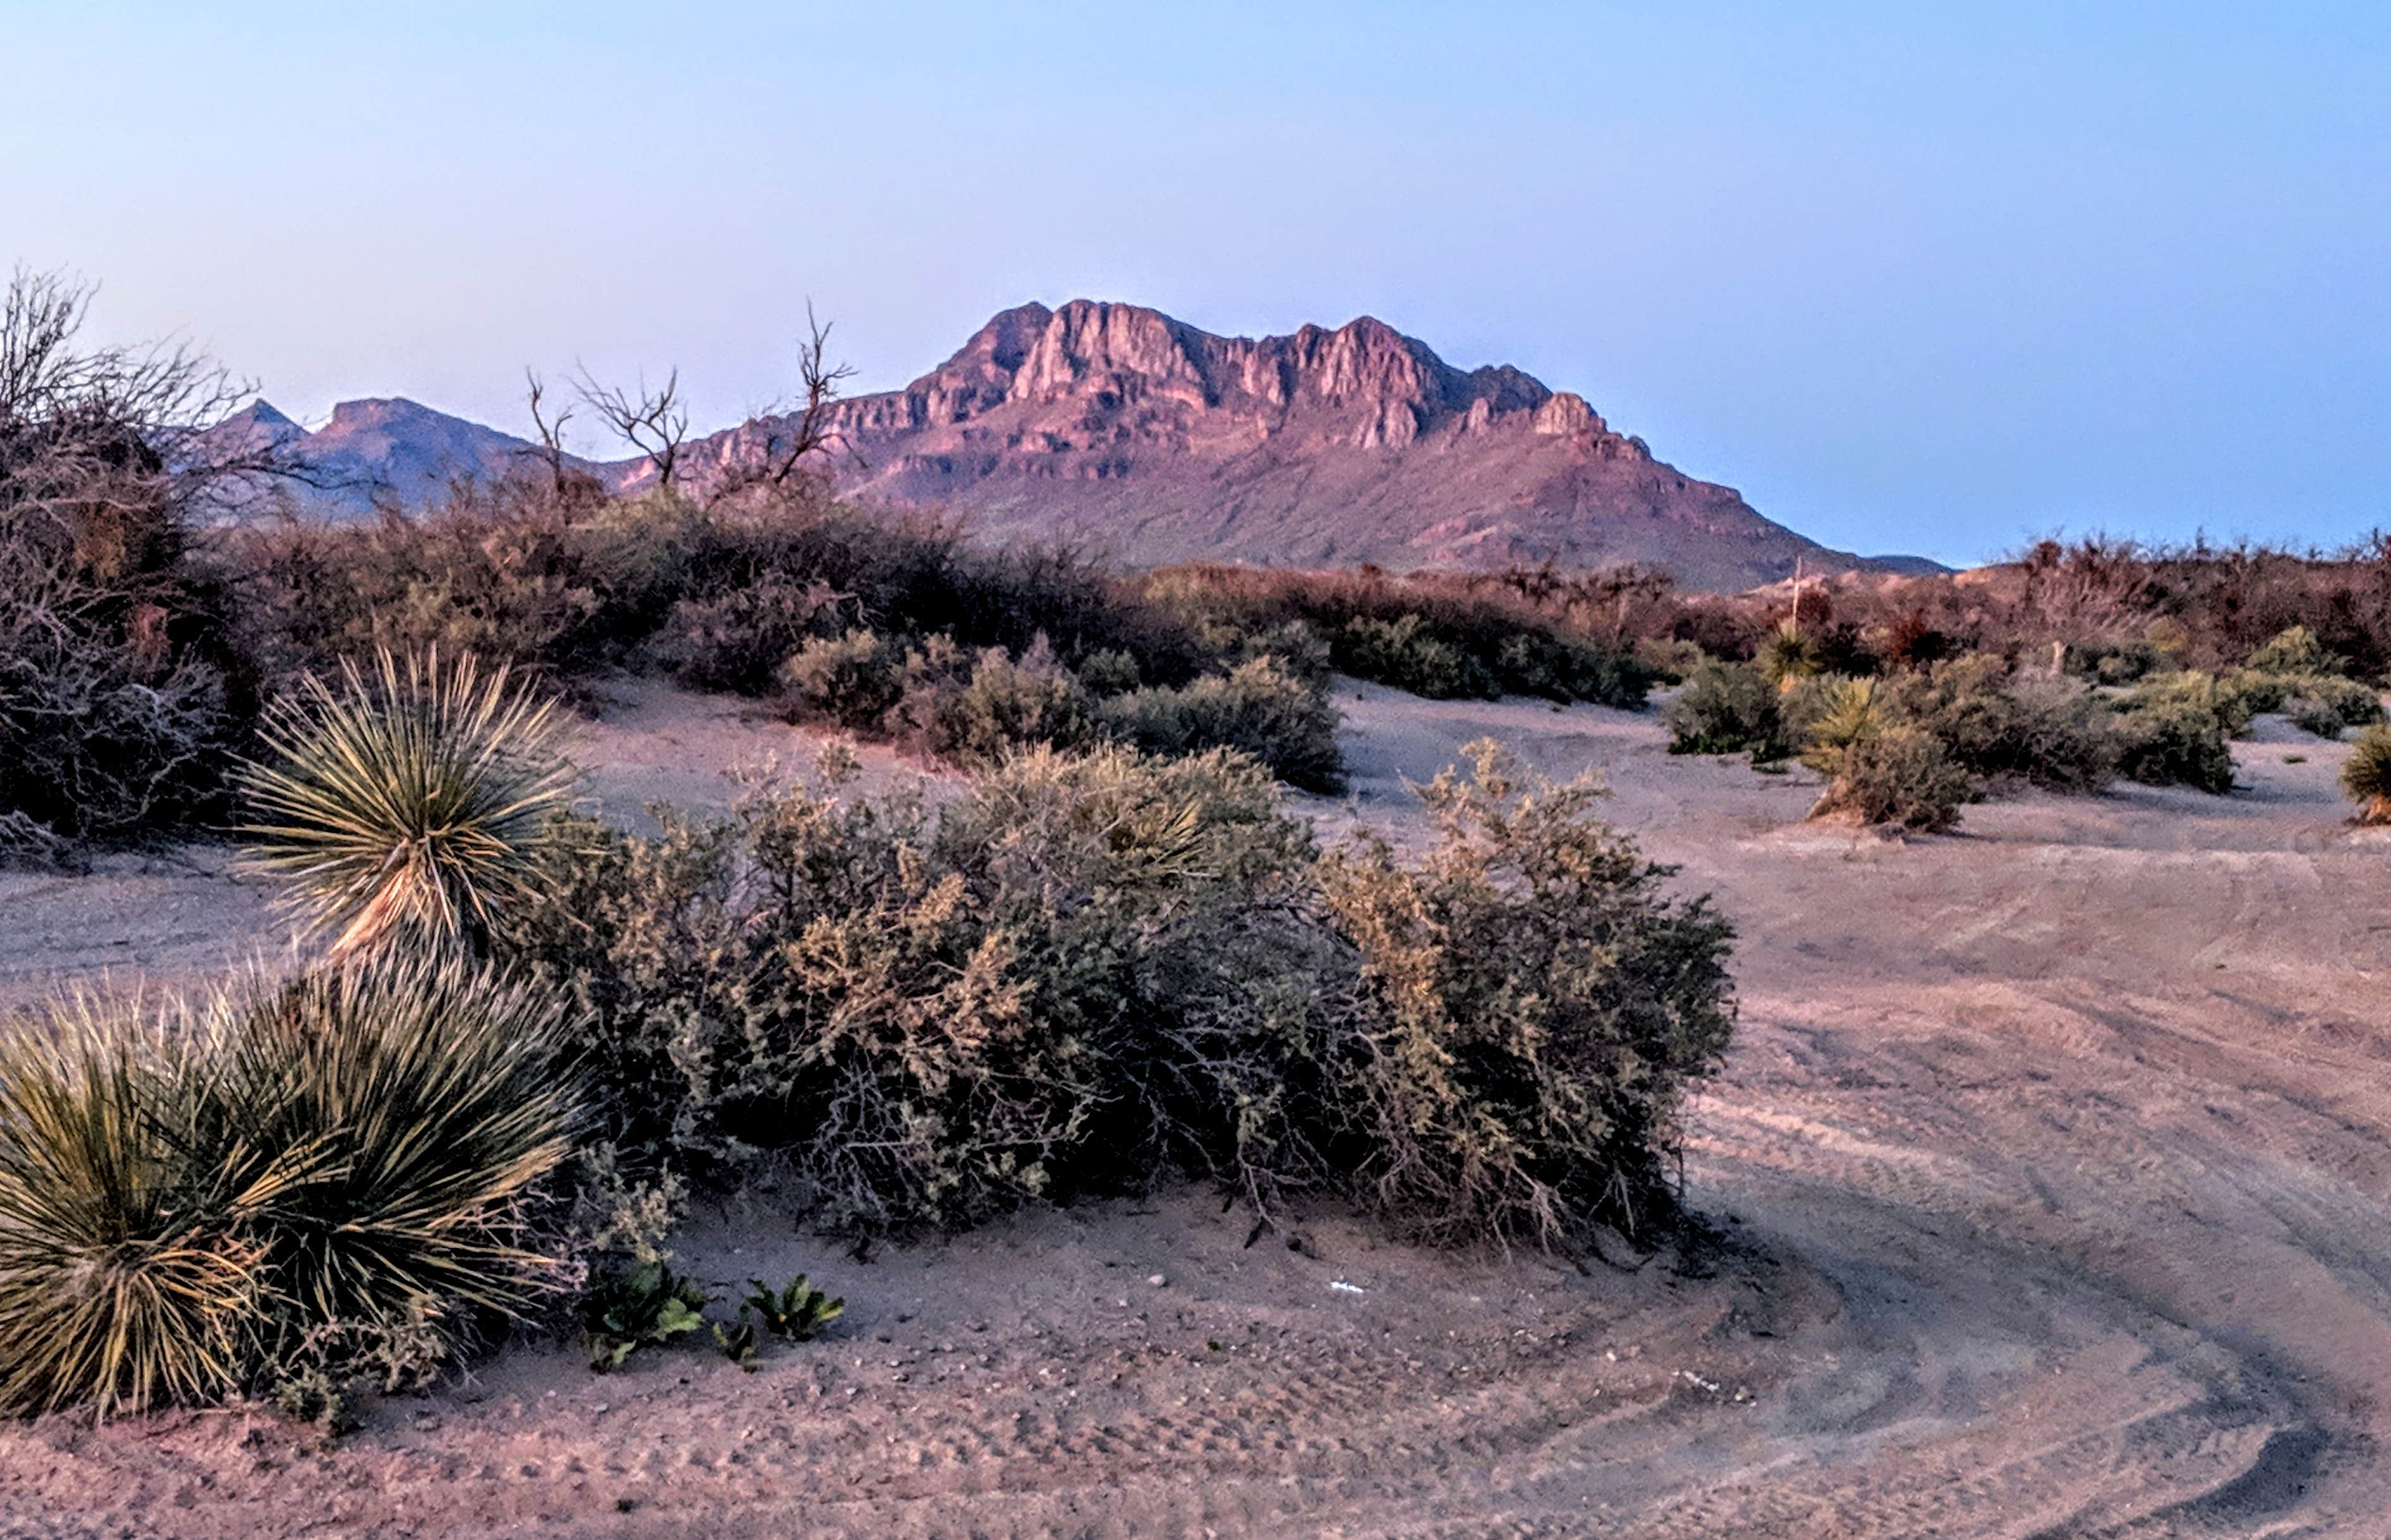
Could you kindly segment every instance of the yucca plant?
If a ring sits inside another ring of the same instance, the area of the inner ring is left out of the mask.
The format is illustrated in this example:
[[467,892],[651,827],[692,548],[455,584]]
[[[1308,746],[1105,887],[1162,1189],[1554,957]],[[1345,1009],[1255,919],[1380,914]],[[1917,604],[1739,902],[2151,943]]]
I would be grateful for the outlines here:
[[221,1067],[210,1080],[200,1132],[235,1171],[289,1158],[288,1151],[321,1151],[304,1180],[282,1184],[245,1226],[258,1242],[272,1334],[290,1337],[331,1324],[395,1325],[436,1317],[445,1329],[478,1316],[518,1316],[554,1282],[554,1262],[526,1244],[522,1205],[568,1152],[580,1113],[566,1057],[565,1011],[557,996],[459,959],[410,954],[277,983],[260,978],[219,993],[208,1011]]
[[1803,734],[1805,741],[1804,764],[1829,775],[1838,774],[1844,757],[1855,744],[1877,736],[1892,724],[1883,702],[1879,698],[1874,679],[1855,679],[1829,683],[1816,714]]
[[2391,724],[2379,723],[2368,729],[2354,744],[2341,772],[2341,783],[2349,796],[2359,804],[2359,822],[2371,824],[2391,823]]
[[1764,675],[1781,691],[1788,691],[1801,680],[1823,672],[1824,663],[1816,641],[1790,616],[1762,641],[1754,657]]
[[249,805],[252,865],[282,882],[284,904],[310,935],[337,929],[331,954],[342,961],[407,939],[448,948],[479,946],[499,908],[529,897],[532,859],[553,817],[569,806],[574,775],[558,752],[562,728],[553,702],[517,683],[504,667],[485,673],[470,654],[444,662],[437,654],[399,661],[384,650],[371,680],[348,662],[338,690],[315,676],[268,710],[259,731],[270,761],[246,764],[239,776]]
[[312,1148],[243,1162],[241,1174],[228,1173],[193,1132],[192,1112],[205,1097],[206,1054],[180,1008],[139,999],[77,996],[0,1024],[0,1407],[25,1414],[88,1404],[99,1415],[213,1396],[236,1382],[244,1326],[259,1291],[261,1249],[244,1228],[315,1158]]

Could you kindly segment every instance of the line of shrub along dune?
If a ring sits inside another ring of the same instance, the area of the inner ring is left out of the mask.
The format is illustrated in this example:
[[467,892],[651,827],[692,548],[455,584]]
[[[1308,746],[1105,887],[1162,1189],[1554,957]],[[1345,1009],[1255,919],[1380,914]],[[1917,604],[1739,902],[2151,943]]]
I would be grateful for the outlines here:
[[2118,775],[2147,784],[2183,784],[2219,796],[2234,789],[2234,765],[2227,740],[2244,734],[2259,713],[2283,710],[2304,731],[2335,741],[2353,726],[2373,730],[2353,754],[2348,789],[2370,822],[2381,814],[2366,790],[2383,735],[2383,695],[2303,627],[2289,628],[2257,647],[2241,666],[2217,673],[2153,664],[2128,685],[2112,685],[1989,654],[1892,665],[1857,677],[1830,671],[1816,640],[1790,617],[1749,662],[1700,661],[1664,711],[1674,754],[1747,754],[1763,768],[1794,755],[1829,777],[1815,813],[1932,830],[1951,827],[1963,806],[2004,781],[2071,792],[2098,792]]
[[[1231,749],[1154,757],[1118,744],[1004,751],[936,809],[914,789],[859,796],[837,747],[807,781],[760,789],[730,815],[637,836],[574,817],[552,700],[469,657],[382,657],[282,698],[239,776],[244,851],[317,958],[291,977],[259,972],[189,1002],[90,995],[0,1025],[0,1404],[22,1411],[260,1397],[334,1425],[358,1391],[412,1387],[509,1332],[581,1324],[596,1367],[705,1326],[708,1290],[668,1266],[671,1230],[689,1198],[771,1182],[791,1216],[860,1238],[971,1227],[1023,1207],[1199,1181],[1244,1200],[1266,1226],[1306,1201],[1340,1202],[1424,1243],[1544,1247],[1578,1256],[1666,1239],[1679,1220],[1672,1171],[1682,1098],[1720,1063],[1733,1028],[1726,925],[1596,816],[1598,788],[1530,775],[1491,742],[1423,790],[1438,839],[1415,861],[1366,835],[1323,854],[1256,759]],[[802,1279],[752,1290],[715,1340],[743,1363],[769,1334],[801,1341],[838,1311]]]

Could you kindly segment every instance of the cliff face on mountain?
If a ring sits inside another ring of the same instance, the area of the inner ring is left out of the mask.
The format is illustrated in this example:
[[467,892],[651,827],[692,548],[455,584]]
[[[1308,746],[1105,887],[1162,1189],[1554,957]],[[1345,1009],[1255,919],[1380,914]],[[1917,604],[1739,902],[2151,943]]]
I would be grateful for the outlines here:
[[[1736,589],[1783,579],[1800,561],[1814,573],[1878,565],[1826,549],[1755,513],[1734,490],[1695,479],[1655,459],[1641,439],[1616,433],[1585,402],[1506,366],[1464,371],[1375,318],[1259,339],[1217,336],[1138,305],[1076,301],[1056,309],[1032,304],[997,314],[944,364],[902,389],[837,401],[830,410],[836,441],[823,461],[843,495],[870,504],[959,515],[985,541],[1064,539],[1131,566],[1208,559],[1283,566],[1495,567],[1552,562],[1570,568],[1631,562],[1671,567],[1687,587]],[[281,489],[302,511],[335,517],[432,502],[457,478],[497,479],[536,463],[525,441],[402,399],[344,402],[312,434],[261,401],[215,430],[245,446],[272,442],[308,469],[308,483]],[[700,494],[760,459],[789,421],[767,417],[686,445],[677,477]],[[588,467],[626,492],[653,485],[656,468],[641,459]]]
[[[1032,304],[998,314],[945,363],[901,390],[851,398],[834,408],[839,490],[864,501],[962,513],[985,539],[1068,538],[1136,565],[1209,558],[1280,565],[1498,566],[1551,561],[1571,567],[1631,561],[1669,565],[1691,587],[1741,588],[1786,576],[1800,557],[1815,571],[1863,565],[1759,516],[1733,490],[1696,480],[1654,459],[1641,440],[1616,433],[1583,401],[1506,366],[1457,370],[1423,343],[1371,318],[1260,339],[1216,336],[1144,307],[1078,300],[1056,310]],[[764,419],[690,445],[678,475],[700,487],[756,459],[782,420]],[[608,468],[618,485],[632,490],[653,481],[653,467],[640,459]]]

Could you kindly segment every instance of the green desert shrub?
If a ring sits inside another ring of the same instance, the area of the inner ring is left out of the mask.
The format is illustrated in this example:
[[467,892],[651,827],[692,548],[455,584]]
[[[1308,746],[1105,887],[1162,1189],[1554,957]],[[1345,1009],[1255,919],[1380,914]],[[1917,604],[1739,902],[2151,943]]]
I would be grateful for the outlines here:
[[2371,725],[2385,719],[2381,692],[2363,682],[2339,675],[2319,674],[2300,678],[2287,705],[2295,724],[2320,737],[2337,738],[2346,728]]
[[2231,791],[2235,770],[2225,727],[2207,690],[2196,691],[2178,683],[2119,714],[2119,774],[2148,785],[2183,784],[2219,796]]
[[1601,788],[1587,780],[1558,786],[1527,772],[1490,740],[1470,745],[1470,773],[1446,772],[1423,790],[1439,841],[1416,865],[1404,864],[1383,840],[1368,839],[1331,856],[1322,869],[1327,904],[1362,957],[1364,1009],[1337,1049],[1331,1093],[1361,1195],[1409,1230],[1439,1241],[1514,1240],[1568,1247],[1589,1245],[1602,1224],[1637,1235],[1671,1208],[1666,1161],[1684,1090],[1717,1068],[1734,1026],[1725,961],[1732,929],[1701,900],[1672,900],[1660,890],[1671,870],[1647,861],[1631,842],[1594,814]]
[[529,1210],[571,1142],[577,1114],[560,1002],[458,963],[420,959],[278,984],[258,979],[198,1004],[79,1001],[0,1024],[0,1405],[22,1413],[86,1404],[100,1412],[213,1398],[237,1388],[288,1392],[305,1381],[318,1404],[368,1366],[420,1378],[494,1321],[522,1315],[556,1285],[562,1263],[533,1243]]
[[1100,736],[1092,696],[1040,639],[1017,659],[1000,647],[989,647],[965,665],[961,652],[942,638],[933,637],[907,661],[905,689],[891,716],[900,741],[916,749],[964,766],[988,766],[1024,745],[1082,746]]
[[779,675],[783,700],[798,717],[824,718],[854,731],[874,731],[904,694],[904,650],[894,641],[871,631],[857,629],[836,638],[817,638],[807,642],[782,664]]
[[[607,1135],[628,1167],[729,1183],[758,1158],[795,1176],[828,1223],[862,1231],[969,1223],[1042,1195],[1134,1187],[1166,1167],[1216,1155],[1208,1132],[1233,1124],[1236,1097],[1195,1068],[1169,1067],[1172,1043],[1208,1034],[1235,1042],[1264,1039],[1250,995],[1299,1012],[1313,998],[1273,959],[1309,869],[1309,838],[1279,808],[1271,777],[1249,760],[1218,752],[1168,762],[1103,747],[1083,756],[1026,750],[976,781],[964,800],[933,813],[915,791],[877,798],[847,795],[834,766],[822,784],[758,794],[721,823],[669,823],[655,840],[606,835],[595,853],[562,859],[552,900],[515,936],[513,951],[588,1003]],[[1284,1091],[1282,1067],[1271,1060],[1237,1094],[1263,1106]]]
[[2256,710],[2250,698],[2239,690],[2229,688],[2218,677],[2203,671],[2188,669],[2154,676],[2112,703],[2120,713],[2130,714],[2155,707],[2176,707],[2208,715],[2224,736],[2236,736],[2246,731]]
[[2307,697],[2294,697],[2289,704],[2289,714],[2294,726],[2315,736],[2337,740],[2346,726],[2341,717],[2331,706]]
[[2346,662],[2329,653],[2314,632],[2305,626],[2294,625],[2282,630],[2252,652],[2246,661],[2246,667],[2259,673],[2291,676],[2346,673]]
[[2377,723],[2359,737],[2344,765],[2340,779],[2344,790],[2359,807],[2359,821],[2370,824],[2391,822],[2391,726]]
[[1847,746],[1819,754],[1818,764],[1831,778],[1811,813],[1812,818],[1846,817],[1867,824],[1896,823],[1914,830],[1938,832],[1956,825],[1961,807],[1980,795],[1972,778],[1954,761],[1939,739],[1929,731],[1905,722],[1895,722],[1854,740]]
[[313,675],[269,708],[259,731],[268,759],[245,765],[239,774],[250,821],[242,827],[253,865],[279,882],[283,905],[312,933],[335,930],[334,957],[354,957],[394,942],[477,946],[500,906],[528,898],[532,852],[569,800],[574,774],[556,751],[561,731],[553,704],[515,684],[505,666],[485,674],[471,656],[396,659],[385,652],[371,680],[347,662],[338,690]]
[[1755,759],[1781,758],[1787,751],[1779,693],[1764,673],[1753,665],[1706,661],[1694,666],[1679,694],[1665,706],[1662,718],[1671,734],[1671,754],[1730,754],[1751,750]]
[[1636,658],[1632,639],[1618,630],[1597,638],[1587,616],[1555,602],[1554,593],[1570,586],[1554,576],[1516,573],[1500,578],[1456,575],[1395,576],[1371,568],[1347,573],[1307,573],[1192,565],[1147,575],[1142,591],[1150,603],[1188,628],[1224,665],[1271,652],[1307,675],[1324,641],[1327,664],[1351,676],[1438,698],[1489,698],[1514,692],[1639,709],[1659,672]]
[[2294,677],[2248,668],[2231,669],[2217,677],[2215,686],[2214,707],[2230,737],[2243,736],[2256,715],[2282,710],[2295,688]]
[[2008,777],[2061,790],[2095,791],[2107,783],[2114,771],[2117,749],[2112,717],[2100,699],[2071,680],[2015,675],[2003,659],[1981,653],[1934,665],[1928,670],[1906,672],[1886,681],[1886,705],[1892,715],[1934,735],[1958,768],[1980,778]]
[[1501,680],[1493,669],[1455,644],[1433,633],[1421,615],[1405,613],[1390,620],[1357,615],[1332,636],[1332,654],[1340,671],[1431,699],[1495,698],[1502,692]]
[[1307,791],[1334,794],[1345,790],[1344,768],[1336,735],[1339,716],[1324,685],[1298,678],[1275,658],[1265,656],[1242,664],[1226,676],[1208,676],[1180,688],[1140,689],[1102,701],[1098,713],[1111,733],[1144,753],[1177,757],[1216,748],[1233,748],[1266,765],[1278,778]]
[[1140,1190],[1177,1175],[1210,1180],[1271,1212],[1302,1190],[1355,1197],[1428,1235],[1579,1244],[1597,1223],[1632,1227],[1661,1217],[1674,1099],[1725,1034],[1725,929],[1703,908],[1662,899],[1660,873],[1591,817],[1591,790],[1545,787],[1484,750],[1478,780],[1447,779],[1428,793],[1446,831],[1435,857],[1415,868],[1375,848],[1319,867],[1306,825],[1286,814],[1263,767],[1226,750],[1162,760],[1105,745],[1085,752],[1017,751],[937,809],[914,791],[864,797],[838,779],[758,793],[725,821],[554,844],[550,898],[504,936],[504,951],[583,1003],[608,1165],[624,1185],[726,1187],[768,1170],[790,1180],[823,1223],[857,1233],[968,1225],[1031,1201]]

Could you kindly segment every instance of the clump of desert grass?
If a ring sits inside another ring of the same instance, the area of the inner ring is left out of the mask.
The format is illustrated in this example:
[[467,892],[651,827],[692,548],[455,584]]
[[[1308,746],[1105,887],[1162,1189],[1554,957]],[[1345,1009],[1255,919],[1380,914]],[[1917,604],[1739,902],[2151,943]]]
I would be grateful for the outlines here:
[[565,1014],[555,998],[457,960],[413,958],[278,982],[256,976],[197,999],[81,996],[0,1023],[0,1407],[24,1414],[83,1406],[99,1415],[281,1390],[301,1371],[332,1384],[369,1359],[391,1379],[420,1379],[495,1322],[522,1317],[561,1281],[562,1260],[530,1243],[530,1204],[570,1148],[580,1112],[565,1044]]
[[272,1183],[244,1184],[238,1174],[192,1158],[200,1066],[194,1064],[187,1011],[156,1000],[74,995],[42,1012],[0,1022],[0,1406],[30,1414],[85,1404],[100,1414],[217,1396],[237,1380],[242,1335],[259,1301],[261,1248],[247,1228],[278,1195]]
[[244,765],[239,777],[250,817],[242,830],[252,866],[277,881],[281,904],[308,934],[334,933],[330,952],[336,960],[369,953],[396,940],[438,947],[476,944],[501,908],[531,900],[534,852],[554,818],[569,807],[575,777],[558,752],[562,726],[553,699],[517,683],[504,665],[485,672],[472,656],[409,655],[404,663],[383,651],[371,676],[345,663],[338,688],[311,674],[269,709],[259,730],[267,758]]
[[2355,743],[2341,772],[2341,783],[2347,796],[2359,805],[2358,821],[2362,823],[2377,825],[2391,823],[2391,725],[2379,723],[2368,729]]

